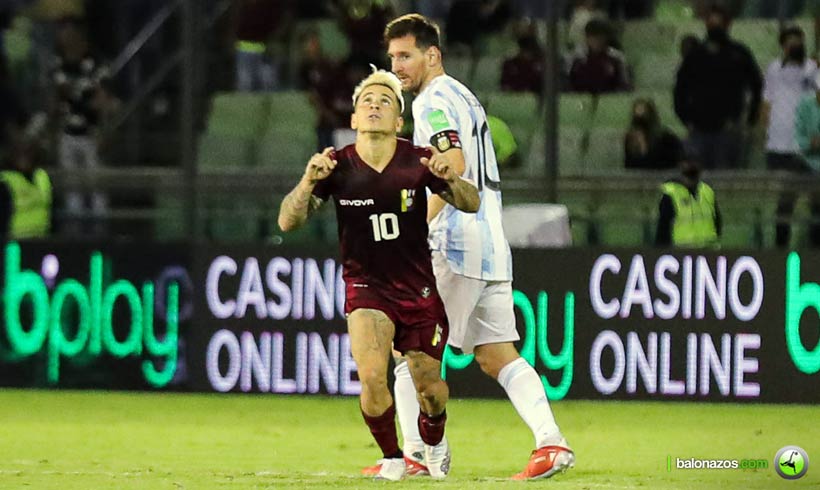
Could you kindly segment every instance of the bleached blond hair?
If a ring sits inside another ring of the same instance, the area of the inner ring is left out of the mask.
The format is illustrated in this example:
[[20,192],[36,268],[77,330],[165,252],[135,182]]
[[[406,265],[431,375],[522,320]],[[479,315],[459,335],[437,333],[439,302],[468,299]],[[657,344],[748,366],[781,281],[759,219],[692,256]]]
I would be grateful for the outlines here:
[[396,75],[386,70],[378,69],[373,65],[371,65],[373,72],[359,83],[354,90],[352,98],[354,110],[359,97],[366,87],[374,85],[381,85],[390,89],[396,96],[400,105],[402,114],[405,108],[405,104],[402,93],[400,81]]

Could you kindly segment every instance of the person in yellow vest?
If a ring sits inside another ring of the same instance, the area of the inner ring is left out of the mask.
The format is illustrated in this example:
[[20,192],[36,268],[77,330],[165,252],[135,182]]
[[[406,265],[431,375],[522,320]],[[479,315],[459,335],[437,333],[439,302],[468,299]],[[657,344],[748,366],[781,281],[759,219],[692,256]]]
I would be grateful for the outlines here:
[[0,231],[7,239],[14,240],[48,237],[51,229],[52,187],[48,174],[37,164],[37,143],[30,134],[12,130],[11,143],[4,168],[0,173]]
[[659,216],[656,237],[656,245],[697,248],[702,247],[719,247],[722,223],[719,209],[713,188],[700,180],[701,166],[697,155],[681,153],[679,159],[680,177],[661,184],[662,197],[659,204]]

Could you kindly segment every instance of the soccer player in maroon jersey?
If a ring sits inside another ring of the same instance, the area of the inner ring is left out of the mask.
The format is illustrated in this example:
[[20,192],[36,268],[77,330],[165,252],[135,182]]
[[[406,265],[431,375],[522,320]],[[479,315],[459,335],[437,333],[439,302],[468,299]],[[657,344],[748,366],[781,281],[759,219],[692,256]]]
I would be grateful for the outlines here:
[[384,456],[377,479],[399,480],[405,475],[406,463],[399,447],[395,423],[395,406],[387,384],[387,371],[392,345],[406,356],[421,406],[418,427],[431,459],[436,456],[434,448],[443,438],[449,389],[440,376],[442,356],[448,333],[448,324],[443,304],[437,291],[427,239],[427,188],[460,210],[475,213],[480,205],[476,187],[456,174],[445,156],[437,151],[413,146],[409,141],[396,137],[403,123],[401,116],[404,106],[400,81],[391,73],[379,69],[363,80],[354,90],[351,126],[357,133],[356,143],[337,151],[330,147],[312,157],[300,182],[283,200],[278,219],[279,227],[286,232],[301,226],[322,203],[332,196],[335,202],[346,292],[345,306],[352,351],[362,386],[360,401],[363,417]]

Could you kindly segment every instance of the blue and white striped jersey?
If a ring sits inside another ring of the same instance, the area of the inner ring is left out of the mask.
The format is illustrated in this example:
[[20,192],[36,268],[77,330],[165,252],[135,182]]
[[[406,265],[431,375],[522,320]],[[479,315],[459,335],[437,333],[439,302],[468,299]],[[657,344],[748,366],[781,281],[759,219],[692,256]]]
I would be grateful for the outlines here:
[[460,212],[448,203],[430,225],[430,249],[444,252],[453,271],[465,276],[488,281],[512,281],[512,260],[509,245],[504,235],[502,223],[502,201],[498,167],[485,112],[475,95],[464,85],[450,76],[443,75],[435,78],[417,96],[412,105],[414,124],[414,143],[419,146],[441,146],[435,142],[448,137],[448,132],[457,131],[465,160],[465,170],[463,177],[473,182],[478,188],[481,199],[480,210],[474,214]]

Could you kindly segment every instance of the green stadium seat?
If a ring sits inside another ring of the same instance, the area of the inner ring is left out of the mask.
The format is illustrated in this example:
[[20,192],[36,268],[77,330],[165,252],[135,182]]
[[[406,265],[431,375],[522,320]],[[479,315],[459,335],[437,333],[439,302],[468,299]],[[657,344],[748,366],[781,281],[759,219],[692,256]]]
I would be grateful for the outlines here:
[[253,150],[255,143],[252,138],[236,135],[228,135],[212,132],[210,129],[200,136],[198,147],[198,165],[203,171],[228,167],[241,167],[250,166],[253,162]]
[[283,91],[268,94],[269,100],[269,118],[266,125],[266,128],[278,126],[305,126],[316,127],[318,116],[315,109],[310,100],[309,92],[305,91]]
[[501,57],[493,56],[485,56],[480,58],[476,66],[471,83],[471,89],[478,91],[497,91],[500,87],[500,79],[503,60]]
[[[472,77],[473,62],[471,58],[464,56],[445,56],[444,63],[447,74],[466,84],[468,83]],[[476,87],[470,87],[474,90],[478,90]]]
[[318,31],[320,40],[324,54],[333,60],[338,61],[344,60],[350,55],[350,42],[347,35],[340,29],[336,20],[332,19],[323,19],[315,22],[314,26]]
[[270,108],[270,103],[267,94],[240,92],[217,93],[212,100],[210,113],[207,125],[207,131],[216,134],[254,138],[263,130]]
[[691,0],[665,0],[656,3],[655,14],[655,20],[659,22],[668,23],[676,23],[694,18],[694,12],[692,7]]
[[625,22],[622,37],[622,43],[623,51],[630,60],[639,59],[648,54],[662,55],[677,52],[677,47],[674,43],[676,38],[676,25],[671,23],[663,23],[653,20],[637,20]]
[[315,127],[302,125],[294,126],[275,126],[268,129],[259,141],[256,150],[255,161],[258,167],[263,167],[280,169],[287,175],[301,175],[308,160],[317,150],[318,142]]
[[629,124],[630,120],[632,104],[635,97],[634,93],[615,93],[602,95],[598,97],[593,120],[593,127],[618,128],[625,131]]
[[604,245],[611,246],[640,246],[653,243],[656,223],[653,212],[660,197],[659,193],[651,193],[616,192],[609,193],[602,198],[602,203],[596,212],[595,221],[599,242]]
[[587,94],[563,93],[559,95],[558,108],[558,123],[560,127],[567,127],[586,128],[590,127],[593,117],[593,109],[592,96]]
[[497,91],[488,93],[480,99],[485,103],[485,109],[491,114],[503,120],[510,128],[520,149],[527,148],[531,140],[535,124],[540,115],[538,98],[533,93]]
[[[560,176],[579,176],[583,174],[582,162],[584,154],[586,150],[585,139],[587,136],[586,130],[574,127],[559,127],[558,150],[559,157],[558,166]],[[542,133],[541,138],[534,138],[534,144],[539,145],[541,153],[545,151],[544,147],[545,141]]]
[[591,130],[589,136],[589,144],[586,152],[582,160],[582,165],[585,175],[601,175],[622,173],[624,166],[624,155],[623,140],[626,129],[597,127]]
[[780,56],[781,52],[778,39],[779,33],[779,27],[776,20],[753,19],[739,19],[732,24],[731,31],[731,36],[736,40],[746,45],[750,50],[761,68],[764,69],[771,61]]
[[506,33],[498,33],[484,36],[481,40],[481,51],[486,56],[495,56],[503,58],[513,56],[518,50],[517,42],[513,35]]
[[670,54],[648,54],[640,58],[639,62],[634,67],[634,85],[636,90],[653,89],[661,90],[662,89],[673,90],[676,78],[677,71],[680,61],[680,56],[676,53]]

